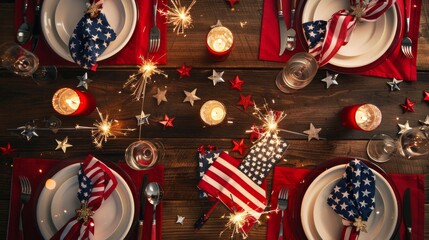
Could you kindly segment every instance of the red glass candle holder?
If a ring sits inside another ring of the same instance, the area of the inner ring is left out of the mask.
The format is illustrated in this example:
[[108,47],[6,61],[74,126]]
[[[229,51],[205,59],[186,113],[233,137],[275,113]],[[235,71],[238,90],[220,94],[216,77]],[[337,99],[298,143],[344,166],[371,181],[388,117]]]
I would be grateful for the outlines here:
[[378,107],[372,104],[357,104],[343,108],[343,109],[340,115],[342,125],[349,128],[358,130],[363,131],[371,131],[376,129],[380,125],[382,118],[382,114]]
[[88,92],[81,91],[76,89],[68,88],[61,88],[53,95],[52,102],[53,107],[55,111],[62,115],[71,116],[84,115],[88,115],[94,111],[96,106],[95,98]]
[[222,26],[218,26],[213,28],[208,32],[206,40],[206,46],[208,50],[209,56],[215,61],[224,61],[229,55],[232,49],[233,45],[233,36],[231,31],[227,28]]

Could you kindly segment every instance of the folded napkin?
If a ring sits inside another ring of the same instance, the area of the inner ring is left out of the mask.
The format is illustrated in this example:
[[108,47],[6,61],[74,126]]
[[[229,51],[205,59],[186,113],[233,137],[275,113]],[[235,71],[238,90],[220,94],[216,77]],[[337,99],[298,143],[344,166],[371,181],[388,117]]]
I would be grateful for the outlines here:
[[[219,156],[222,151],[222,150],[213,149],[209,148],[209,150],[205,150],[203,145],[199,148],[202,150],[197,153],[198,165],[198,176],[197,178],[199,182],[204,175],[204,174],[207,170]],[[202,190],[199,190],[199,198],[206,198],[208,197],[207,193]]]
[[[140,0],[134,0],[136,4],[138,15],[137,23],[132,36],[126,45],[120,51],[110,58],[97,62],[100,66],[117,65],[137,65],[141,64],[141,56],[146,56],[149,40],[149,30],[153,22],[153,13],[152,1]],[[41,31],[37,47],[35,53],[38,57],[41,65],[72,66],[76,64],[63,59],[54,52],[46,41],[42,32]],[[167,64],[167,59],[166,52],[167,48],[166,44],[167,36],[167,25],[164,17],[157,17],[157,26],[159,27],[161,34],[161,42],[159,51],[153,55],[153,59],[159,64]],[[15,3],[14,25],[15,33],[22,22],[22,12],[24,0],[17,0]],[[31,23],[35,21],[33,8],[34,9],[36,1],[29,1],[27,16],[29,22]],[[168,5],[168,0],[159,0],[158,7],[159,11],[166,12]],[[30,50],[32,44],[30,40],[29,42],[22,46]],[[53,30],[53,34],[57,34],[54,26],[50,26],[49,31]],[[55,1],[46,1],[46,4],[55,4]],[[42,22],[42,28],[47,28],[47,26],[43,26],[43,20]],[[108,2],[113,0],[104,0]]]
[[[267,232],[267,240],[277,239],[280,223],[281,213],[275,210],[277,207],[277,198],[279,190],[286,185],[289,189],[289,208],[285,211],[284,226],[284,236],[288,239],[306,239],[298,216],[294,216],[294,213],[300,205],[302,199],[298,198],[301,196],[300,192],[304,182],[308,177],[308,175],[313,173],[310,169],[279,167],[275,167],[272,183],[271,207],[270,210]],[[392,180],[400,194],[398,201],[401,201],[402,195],[406,188],[410,188],[413,197],[411,199],[413,223],[413,239],[418,240],[424,240],[424,211],[420,211],[424,208],[425,201],[424,192],[424,174],[389,174]],[[400,228],[400,239],[405,239],[405,228],[400,219],[401,223]]]
[[350,239],[357,240],[360,232],[362,231],[366,232],[366,222],[374,209],[375,201],[375,176],[371,169],[362,162],[356,159],[348,164],[342,179],[337,183],[331,192],[327,200],[327,203],[343,220],[344,227],[341,235],[341,239],[352,240]]
[[[278,56],[278,47],[280,44],[280,38],[278,30],[278,25],[276,4],[276,0],[264,0],[259,53],[259,59],[264,60],[282,62],[286,62],[297,52],[307,51],[307,46],[302,45],[302,39],[297,39],[297,46],[295,50],[291,52],[286,51],[282,56]],[[355,73],[360,75],[373,76],[385,78],[394,78],[409,81],[415,81],[417,77],[416,57],[412,59],[407,59],[401,51],[400,40],[394,47],[393,46],[392,52],[381,57],[380,64],[370,69],[364,66],[359,68],[349,69],[345,72]],[[410,37],[412,41],[413,56],[417,56],[417,47],[419,32],[421,6],[422,0],[412,0],[413,10],[410,17]],[[289,16],[290,9],[289,8],[288,0],[283,0],[283,12],[286,13],[285,16]],[[396,1],[399,11],[400,16],[404,16],[404,5],[403,1]],[[398,35],[401,39],[404,34],[405,28],[404,17],[400,17],[403,26]],[[331,65],[327,65],[331,70],[341,71],[342,69]],[[289,18],[285,17],[287,26],[289,27]],[[298,10],[295,18],[300,18]],[[295,26],[295,30],[300,31],[303,30]],[[300,37],[299,32],[296,36]]]
[[51,239],[55,240],[58,239],[94,239],[94,235],[96,224],[93,219],[92,216],[105,200],[109,197],[116,187],[118,183],[114,175],[108,167],[97,159],[91,156],[89,156],[81,165],[78,175],[79,188],[77,192],[77,196],[81,203],[81,209],[77,211],[77,215],[69,220]]

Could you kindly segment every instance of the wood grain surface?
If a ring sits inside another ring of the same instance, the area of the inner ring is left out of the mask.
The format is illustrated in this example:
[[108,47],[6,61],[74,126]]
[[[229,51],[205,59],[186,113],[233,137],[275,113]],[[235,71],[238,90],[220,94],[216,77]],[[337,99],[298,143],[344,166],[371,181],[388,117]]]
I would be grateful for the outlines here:
[[[274,80],[283,64],[258,60],[262,6],[263,0],[243,0],[235,6],[234,13],[228,7],[228,3],[222,0],[199,0],[191,11],[194,21],[194,27],[186,32],[186,36],[174,34],[169,25],[168,40],[168,64],[161,67],[170,77],[154,76],[147,89],[144,110],[152,115],[150,124],[142,127],[142,138],[158,139],[166,147],[166,157],[159,163],[165,165],[165,196],[163,212],[163,239],[219,239],[219,235],[224,228],[225,220],[220,217],[229,211],[221,205],[216,209],[208,223],[198,232],[193,231],[193,222],[208,209],[209,201],[198,199],[197,184],[197,163],[195,159],[196,149],[202,144],[210,144],[231,151],[233,140],[245,139],[246,146],[251,144],[245,131],[259,122],[252,114],[251,107],[246,111],[236,103],[240,100],[239,94],[252,94],[253,100],[261,106],[265,101],[273,108],[283,110],[288,114],[279,127],[292,131],[301,132],[308,129],[310,123],[321,128],[320,137],[327,139],[307,141],[306,137],[290,134],[283,134],[290,146],[279,166],[312,168],[325,161],[340,156],[351,156],[367,158],[366,144],[374,134],[383,133],[397,137],[398,125],[408,120],[411,126],[417,126],[429,113],[429,104],[423,100],[422,90],[429,90],[429,0],[423,0],[417,61],[418,69],[418,82],[400,84],[401,91],[391,92],[387,83],[390,79],[341,74],[338,78],[339,85],[327,89],[321,80],[327,72],[321,70],[309,86],[292,95],[285,95],[276,88]],[[138,139],[138,131],[109,140],[101,150],[93,147],[89,131],[60,131],[56,134],[49,131],[38,131],[40,136],[27,141],[20,136],[20,132],[14,129],[33,119],[42,120],[54,115],[61,119],[63,127],[91,126],[98,117],[96,112],[84,117],[66,117],[57,115],[51,105],[52,95],[58,88],[75,86],[78,82],[76,77],[83,74],[83,69],[59,67],[58,80],[53,84],[38,86],[29,78],[19,77],[0,69],[0,146],[5,146],[9,143],[15,148],[14,157],[25,157],[67,159],[93,154],[98,158],[118,162],[124,161],[124,151],[127,146]],[[135,115],[139,114],[141,103],[133,100],[128,89],[124,89],[123,85],[129,75],[136,71],[136,66],[104,66],[94,73],[89,73],[89,78],[93,80],[89,90],[95,97],[100,111],[119,121],[122,128],[136,128]],[[348,129],[340,125],[339,114],[343,107],[364,102],[373,103],[381,109],[383,116],[381,126],[372,132],[362,132]],[[218,18],[235,33],[237,43],[232,55],[224,62],[218,63],[210,61],[207,56],[204,40],[210,25],[214,24]],[[429,156],[411,162],[396,156],[392,161],[379,165],[388,173],[412,173],[425,174],[425,239],[429,239]],[[6,239],[8,219],[11,170],[9,157],[0,156],[0,239]],[[205,127],[199,117],[199,109],[204,102],[215,98],[227,106],[227,121],[216,127]],[[14,39],[13,24],[13,1],[7,0],[0,3],[0,43]],[[261,224],[251,231],[248,239],[266,239],[267,220],[262,218]],[[155,99],[151,97],[156,92],[156,88],[166,86],[168,101],[158,106]],[[183,100],[185,96],[183,90],[190,91],[196,88],[200,99],[193,107]],[[72,146],[66,153],[54,150],[57,145],[54,139],[63,139],[67,135]],[[226,82],[214,86],[208,78],[214,69],[225,72],[223,76]],[[229,82],[237,75],[245,81],[242,92],[231,90]],[[180,79],[176,69],[184,63],[193,67],[190,77]],[[158,122],[165,114],[175,117],[174,128],[164,128]],[[416,102],[415,112],[404,112],[400,106],[407,97]],[[177,214],[187,217],[183,225],[175,224]],[[231,156],[241,158],[247,154],[247,150],[241,155],[232,151]],[[224,233],[220,239],[228,239],[230,234]],[[239,22],[247,22],[242,28]],[[186,6],[190,1],[182,0]]]

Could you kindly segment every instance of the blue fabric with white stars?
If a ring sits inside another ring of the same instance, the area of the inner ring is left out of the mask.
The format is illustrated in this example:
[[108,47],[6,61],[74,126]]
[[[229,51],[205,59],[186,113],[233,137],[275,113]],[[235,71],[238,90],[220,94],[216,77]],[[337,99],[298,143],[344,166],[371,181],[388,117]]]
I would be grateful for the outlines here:
[[[199,166],[198,164],[199,173],[198,180],[202,180],[201,179],[204,175],[204,174],[207,170],[219,156],[222,151],[223,150],[205,150],[204,153],[199,152],[197,157]],[[202,190],[199,190],[199,198],[206,198],[208,197],[207,193]]]
[[85,202],[87,203],[91,195],[93,187],[93,185],[91,181],[85,174],[81,166],[78,173],[78,177],[79,187],[78,191],[77,196],[80,202]]
[[317,44],[323,42],[324,37],[325,37],[327,21],[322,20],[318,20],[316,21],[312,21],[304,23],[303,22],[303,27],[306,40],[308,45],[310,49],[314,48]]

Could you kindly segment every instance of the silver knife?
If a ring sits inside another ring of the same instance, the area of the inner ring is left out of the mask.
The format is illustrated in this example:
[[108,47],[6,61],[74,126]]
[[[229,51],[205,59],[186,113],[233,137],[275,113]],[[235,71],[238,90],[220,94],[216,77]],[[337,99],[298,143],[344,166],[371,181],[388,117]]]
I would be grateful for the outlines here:
[[412,213],[410,195],[410,188],[407,188],[404,193],[403,200],[403,210],[404,218],[403,216],[404,222],[404,224],[406,228],[406,239],[408,240],[412,240]]
[[277,0],[277,14],[279,27],[280,43],[279,52],[279,56],[281,56],[284,52],[286,48],[287,40],[287,36],[286,32],[287,30],[284,18],[283,11],[283,5],[282,0]]
[[34,52],[37,46],[41,29],[41,0],[37,0],[35,7],[35,12],[33,32],[32,35],[33,35],[32,40],[32,52]]
[[140,209],[138,225],[138,240],[140,240],[142,239],[143,231],[144,213],[145,209],[146,199],[145,190],[147,183],[148,174],[145,174],[143,177],[142,184],[141,182],[140,189]]

